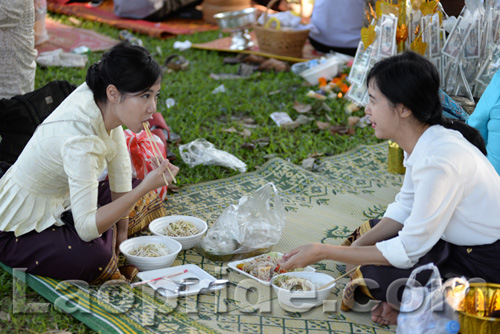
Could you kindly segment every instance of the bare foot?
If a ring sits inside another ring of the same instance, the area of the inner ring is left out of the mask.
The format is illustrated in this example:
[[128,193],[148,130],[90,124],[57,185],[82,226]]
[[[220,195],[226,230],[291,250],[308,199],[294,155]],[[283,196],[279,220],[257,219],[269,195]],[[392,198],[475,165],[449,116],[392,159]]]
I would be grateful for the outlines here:
[[387,302],[381,302],[373,308],[371,312],[371,320],[381,325],[397,325],[397,319],[399,312],[395,309],[390,306]]

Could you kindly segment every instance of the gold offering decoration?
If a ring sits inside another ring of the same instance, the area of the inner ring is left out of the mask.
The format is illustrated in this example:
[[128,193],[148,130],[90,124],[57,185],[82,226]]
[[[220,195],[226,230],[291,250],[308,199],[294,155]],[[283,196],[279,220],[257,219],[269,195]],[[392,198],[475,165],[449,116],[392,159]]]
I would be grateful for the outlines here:
[[404,44],[408,36],[408,29],[406,25],[407,24],[405,24],[398,25],[398,26],[396,34],[396,40],[398,44],[398,52],[400,52],[404,51]]
[[412,51],[413,51],[423,56],[425,55],[428,43],[422,42],[422,38],[423,37],[419,36],[412,42],[410,47]]
[[500,318],[489,317],[492,312],[500,310],[500,284],[486,283],[470,283],[469,290],[462,301],[460,302],[458,310],[459,311],[460,333],[463,334],[496,334],[500,332]]
[[361,30],[361,40],[363,44],[365,50],[375,41],[376,35],[375,29],[375,25],[371,25],[368,27],[363,27]]
[[371,3],[368,3],[369,7],[370,10],[365,9],[366,19],[367,17],[367,22],[371,22],[373,18],[374,19],[377,20],[377,16],[375,10],[373,8]]
[[398,50],[398,52],[403,52],[405,49],[405,42],[408,36],[407,20],[406,5],[406,1],[401,1],[399,5],[398,24],[396,32],[396,39]]
[[392,4],[388,0],[384,1],[378,1],[376,4],[376,14],[379,19],[383,14],[387,15],[392,14],[397,17],[398,17],[399,13],[399,6],[396,4]]
[[403,150],[401,149],[397,143],[392,141],[388,141],[388,172],[399,174],[404,174],[406,169],[405,168],[403,164],[404,156]]
[[489,300],[490,300],[490,302],[487,315],[488,314],[492,314],[491,313],[497,310],[500,310],[500,289],[496,289],[498,290],[495,290]]
[[[432,15],[438,12],[439,20],[441,24],[442,21],[442,13],[437,11],[438,7],[439,0],[435,1],[428,1],[422,2],[417,0],[412,3],[412,8],[415,10],[420,10],[423,16]],[[419,25],[415,28],[414,35],[417,36],[411,44],[410,46],[411,50],[418,53],[424,57],[427,49],[428,43],[422,42],[422,33],[426,27],[422,27]]]
[[425,0],[413,0],[411,4],[412,6],[412,10],[417,11],[415,10],[419,10],[423,2],[424,4]]
[[425,2],[421,4],[420,8],[420,12],[421,10],[423,16],[430,15],[432,15],[437,11],[438,7],[438,2],[440,1],[428,1],[430,2]]
[[481,317],[485,316],[485,308],[486,310],[485,303],[485,297],[483,291],[480,289],[476,289],[474,292],[474,303],[476,316],[477,315]]

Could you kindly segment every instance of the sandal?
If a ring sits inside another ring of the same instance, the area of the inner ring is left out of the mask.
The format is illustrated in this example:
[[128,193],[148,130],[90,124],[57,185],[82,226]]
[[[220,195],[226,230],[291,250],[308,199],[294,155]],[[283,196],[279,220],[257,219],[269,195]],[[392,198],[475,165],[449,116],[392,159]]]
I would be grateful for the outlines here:
[[165,59],[163,70],[168,72],[169,70],[172,71],[179,71],[187,69],[189,65],[189,61],[180,55],[174,54],[169,56]]

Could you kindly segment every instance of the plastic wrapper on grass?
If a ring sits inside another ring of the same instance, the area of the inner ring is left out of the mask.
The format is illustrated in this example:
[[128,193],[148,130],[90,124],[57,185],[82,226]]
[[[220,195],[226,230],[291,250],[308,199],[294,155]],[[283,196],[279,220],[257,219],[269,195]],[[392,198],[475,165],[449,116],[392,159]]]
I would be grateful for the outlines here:
[[204,139],[198,139],[189,143],[179,147],[179,151],[182,159],[190,168],[201,164],[206,165],[215,165],[224,166],[241,172],[242,173],[246,172],[247,167],[245,163],[228,152],[216,149],[213,144]]
[[248,196],[241,197],[237,205],[229,205],[209,230],[206,236],[201,242],[201,247],[204,252],[215,255],[226,255],[247,253],[261,249],[267,249],[279,242],[285,223],[285,211],[283,206],[276,186],[272,183],[268,183],[257,190]]

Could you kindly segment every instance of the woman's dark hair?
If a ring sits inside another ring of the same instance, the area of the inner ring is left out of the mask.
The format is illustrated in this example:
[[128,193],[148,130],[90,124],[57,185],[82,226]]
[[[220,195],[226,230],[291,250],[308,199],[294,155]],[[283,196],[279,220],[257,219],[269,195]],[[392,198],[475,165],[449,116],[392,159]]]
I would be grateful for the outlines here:
[[437,70],[431,62],[418,54],[407,50],[406,52],[381,60],[374,65],[369,72],[367,78],[367,85],[373,79],[380,92],[394,105],[401,104],[410,109],[417,120],[430,125],[434,125],[438,124],[450,129],[457,130],[470,142],[486,155],[486,151],[484,139],[476,129],[460,121],[446,118],[442,116],[442,111],[441,100],[439,94],[439,75]]
[[86,83],[92,91],[96,102],[103,102],[107,101],[106,89],[110,84],[115,86],[122,93],[135,93],[145,91],[155,84],[162,73],[161,67],[145,48],[140,46],[132,45],[126,42],[122,42],[103,54],[102,59],[88,68],[86,79]]

